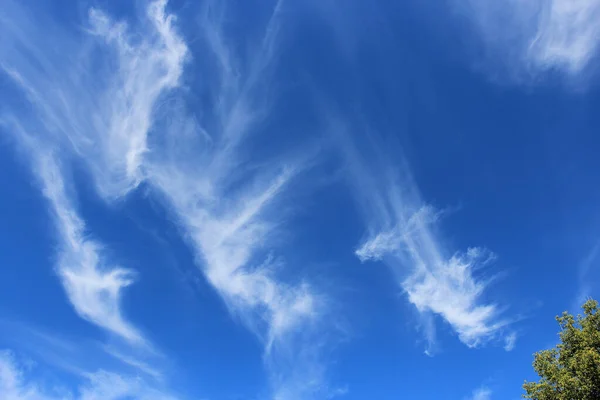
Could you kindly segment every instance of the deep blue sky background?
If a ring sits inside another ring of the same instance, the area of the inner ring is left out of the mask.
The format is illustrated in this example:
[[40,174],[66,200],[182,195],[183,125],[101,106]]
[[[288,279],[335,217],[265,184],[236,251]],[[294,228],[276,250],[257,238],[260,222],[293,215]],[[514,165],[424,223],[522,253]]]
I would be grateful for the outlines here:
[[[486,0],[476,7],[467,0],[451,0],[438,6],[406,2],[169,2],[158,20],[172,24],[162,31],[149,22],[146,1],[133,4],[51,2],[44,4],[0,2],[0,222],[0,350],[0,397],[10,399],[301,399],[518,399],[524,379],[535,379],[531,353],[555,344],[557,327],[553,317],[564,310],[574,311],[587,296],[597,296],[600,235],[599,126],[595,47],[595,22],[564,12],[564,0],[532,1],[534,11],[517,8],[488,21],[495,8]],[[96,278],[118,266],[133,270],[132,284],[115,288],[117,299],[93,285],[84,299],[71,296],[63,272],[84,273],[59,255],[73,254],[53,207],[63,207],[86,224],[78,243],[96,241],[100,247]],[[110,158],[136,127],[145,126],[143,155],[131,176]],[[567,52],[552,56],[553,41],[560,21],[572,29],[566,48],[580,36],[587,57]],[[450,259],[476,247],[495,254],[493,263],[465,261],[464,269],[453,266]],[[89,8],[101,10],[110,22],[108,33],[91,29]],[[408,283],[413,276],[437,282],[424,299],[411,296],[420,285]],[[185,56],[172,62],[182,70],[167,74],[172,57],[173,38],[185,45]],[[124,191],[108,195],[104,172],[126,182]],[[39,163],[49,154],[61,173],[48,179]],[[45,188],[60,181],[69,204],[53,199]],[[126,338],[114,327],[131,323],[144,340]],[[247,250],[250,255],[231,273],[229,257]],[[600,1],[590,0],[577,6],[592,15],[600,9]],[[474,308],[493,304],[493,316],[479,319]],[[374,240],[376,254],[361,260],[360,249]],[[460,333],[475,327],[486,330],[471,341]],[[464,295],[469,305],[442,308]],[[426,222],[415,216],[424,209],[435,210]],[[102,130],[124,125],[123,136]],[[438,265],[428,265],[437,251],[443,259]],[[157,85],[164,76],[176,76],[170,84]],[[549,22],[539,16],[554,6]],[[291,322],[278,332],[279,317]],[[496,23],[514,33],[503,37]],[[532,17],[536,28],[521,25]],[[377,242],[380,232],[391,242]]]

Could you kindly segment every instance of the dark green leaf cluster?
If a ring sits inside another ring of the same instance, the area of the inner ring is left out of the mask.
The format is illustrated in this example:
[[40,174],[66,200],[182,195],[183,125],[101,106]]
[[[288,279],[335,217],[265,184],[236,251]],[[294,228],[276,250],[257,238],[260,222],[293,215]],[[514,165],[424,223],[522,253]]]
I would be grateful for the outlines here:
[[533,367],[540,377],[539,382],[525,382],[523,386],[526,392],[523,398],[538,400],[600,400],[600,316],[598,312],[598,302],[590,299],[583,306],[584,315],[574,316],[566,312],[556,318],[561,328],[560,342],[555,348],[538,352],[534,356]]

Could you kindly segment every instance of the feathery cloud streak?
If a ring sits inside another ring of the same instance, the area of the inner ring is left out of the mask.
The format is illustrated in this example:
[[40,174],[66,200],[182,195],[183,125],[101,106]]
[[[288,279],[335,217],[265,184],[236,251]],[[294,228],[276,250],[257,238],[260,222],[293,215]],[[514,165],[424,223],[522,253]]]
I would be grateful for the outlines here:
[[[35,22],[29,11],[7,1],[6,11],[1,14],[0,65],[24,91],[28,98],[37,108],[41,121],[44,134],[52,137],[65,151],[74,153],[84,158],[94,177],[99,194],[108,199],[123,196],[143,180],[142,161],[147,148],[147,136],[153,120],[152,114],[156,101],[161,94],[177,85],[188,49],[173,28],[174,17],[165,14],[166,1],[159,1],[149,4],[145,18],[141,19],[140,36],[130,32],[127,24],[115,22],[100,10],[90,9],[86,32],[70,32],[37,14]],[[53,52],[57,42],[61,44],[61,53]]]
[[487,387],[483,386],[475,390],[470,398],[472,400],[489,400],[491,399],[492,391]]
[[[492,253],[480,248],[471,248],[464,252],[448,252],[439,237],[437,223],[440,214],[423,202],[407,165],[401,156],[397,157],[400,161],[395,165],[379,150],[362,146],[360,154],[345,138],[343,146],[350,180],[367,224],[368,236],[354,252],[361,261],[380,260],[390,266],[411,303],[416,307],[422,317],[428,344],[427,353],[431,353],[435,344],[435,330],[431,317],[436,314],[449,324],[464,344],[470,347],[476,347],[496,338],[505,324],[499,320],[497,307],[493,304],[484,304],[479,300],[487,284],[474,278],[473,271],[488,264],[494,257]],[[366,154],[373,156],[366,160]]]
[[[79,43],[74,40],[75,35],[60,29],[51,20],[43,20],[44,24],[35,24],[27,10],[9,2],[1,15],[3,39],[0,43],[0,65],[20,88],[35,107],[37,116],[28,115],[21,110],[8,110],[3,114],[20,116],[18,123],[13,120],[17,117],[3,118],[30,154],[34,170],[53,211],[61,244],[57,271],[73,306],[80,316],[134,343],[141,344],[145,341],[137,330],[122,317],[119,304],[122,289],[133,282],[134,275],[131,270],[107,266],[102,253],[102,244],[86,237],[85,224],[76,211],[59,165],[69,163],[73,155],[82,157],[92,173],[100,195],[110,199],[121,196],[139,184],[142,176],[141,166],[154,104],[161,92],[176,85],[181,72],[186,47],[172,29],[172,17],[165,15],[165,1],[158,1],[148,6],[145,24],[149,25],[148,31],[141,41],[133,42],[124,23],[114,23],[101,11],[92,8],[89,13],[89,29]],[[64,44],[64,53],[54,53],[44,46],[46,41]],[[109,61],[92,57],[89,49],[103,53]],[[55,38],[43,33],[43,28],[54,33]],[[116,65],[116,71],[103,70]],[[44,152],[42,148],[56,149],[52,152]]]
[[[100,195],[108,201],[125,195],[144,181],[155,190],[175,216],[196,253],[201,270],[232,311],[265,342],[266,365],[286,363],[279,357],[295,354],[288,348],[303,344],[299,328],[309,333],[323,309],[322,299],[307,282],[287,282],[279,277],[284,263],[269,254],[270,242],[282,218],[271,210],[288,184],[303,168],[300,158],[265,166],[265,160],[252,159],[243,146],[261,135],[260,124],[269,114],[268,95],[261,85],[272,70],[277,50],[281,2],[276,4],[253,57],[247,61],[237,55],[220,24],[221,5],[208,3],[200,23],[207,51],[196,58],[191,58],[187,45],[174,27],[175,16],[167,13],[165,0],[150,3],[146,16],[133,28],[122,22],[115,22],[105,13],[92,8],[87,34],[77,42],[65,31],[47,39],[27,17],[2,28],[13,44],[3,43],[0,48],[3,68],[23,90],[37,109],[43,128],[57,145],[63,158],[79,157],[87,165]],[[208,99],[197,114],[192,113],[183,92],[172,93],[172,102],[156,103],[178,84],[186,60],[196,64]],[[46,50],[44,40],[64,43],[65,51],[59,55]],[[112,277],[123,286],[130,283],[130,274],[120,272]],[[31,38],[41,39],[38,46]]]
[[493,1],[458,0],[454,3],[459,7],[460,11],[468,16],[482,33],[483,40],[503,57],[507,57],[507,63],[518,65],[518,69],[525,68],[530,73],[554,69],[558,69],[572,75],[582,72],[596,55],[600,37],[600,0],[533,0],[523,1],[515,0]]
[[112,372],[100,370],[94,373],[86,374],[81,381],[75,393],[66,388],[46,387],[42,381],[37,382],[29,375],[30,371],[18,363],[13,353],[5,350],[0,352],[0,392],[5,399],[14,400],[63,400],[67,399],[80,400],[116,400],[126,398],[133,398],[143,400],[175,400],[176,397],[157,389],[139,377],[126,376]]
[[280,18],[281,1],[275,6],[257,48],[250,52],[253,56],[246,63],[233,51],[221,24],[222,10],[216,3],[210,3],[202,15],[201,24],[207,49],[204,64],[216,65],[215,78],[209,83],[210,107],[200,118],[191,118],[179,109],[164,127],[165,133],[153,147],[164,149],[151,154],[147,165],[148,182],[162,194],[175,213],[194,248],[205,276],[223,298],[232,313],[240,317],[265,343],[265,361],[271,371],[276,399],[312,398],[315,393],[323,392],[323,368],[319,365],[318,356],[307,340],[324,310],[323,298],[306,282],[294,283],[280,278],[284,264],[268,251],[282,217],[274,212],[273,207],[281,202],[280,198],[290,182],[304,169],[298,157],[282,162],[276,161],[267,166],[264,160],[254,160],[244,147],[253,140],[260,140],[261,124],[269,115],[268,94],[264,87],[275,66]]
[[[281,291],[270,270],[274,265],[268,263],[251,271],[239,271],[249,260],[253,249],[260,245],[273,225],[257,218],[299,168],[294,165],[281,167],[257,177],[251,172],[242,178],[236,168],[244,161],[237,151],[253,125],[268,110],[258,110],[253,102],[261,96],[252,92],[260,75],[267,67],[273,51],[278,15],[278,4],[274,11],[257,57],[244,72],[229,63],[233,58],[224,44],[217,27],[209,14],[202,24],[214,56],[221,64],[221,87],[214,99],[216,132],[211,135],[190,116],[178,113],[157,141],[166,146],[165,151],[156,145],[152,161],[144,163],[143,154],[148,150],[147,135],[152,124],[155,102],[162,92],[176,85],[188,48],[172,27],[173,16],[165,14],[165,1],[157,1],[148,6],[148,16],[152,28],[143,35],[144,41],[135,46],[125,24],[113,22],[108,16],[94,9],[90,12],[91,34],[99,36],[114,48],[119,68],[114,76],[96,70],[98,76],[87,71],[88,60],[82,59],[70,69],[63,58],[50,60],[39,46],[32,49],[31,34],[16,38],[23,41],[21,51],[10,51],[4,67],[39,109],[46,128],[60,135],[57,142],[73,144],[73,151],[84,158],[97,181],[100,193],[110,198],[122,195],[136,186],[144,177],[168,197],[207,263],[207,277],[223,294],[250,306],[266,306],[271,316],[273,338],[288,326],[294,315],[310,314],[312,301],[306,286]],[[248,181],[248,185],[229,191],[228,185],[241,179]],[[32,56],[46,67],[38,71],[25,59]],[[97,87],[96,81],[104,82],[107,86]],[[216,202],[225,195],[228,200]]]
[[[172,87],[177,83],[186,49],[171,30],[171,18],[164,14],[164,1],[149,5],[144,23],[149,30],[142,40],[133,40],[127,33],[127,25],[113,22],[102,12],[91,8],[86,31],[70,32],[42,13],[34,20],[27,9],[7,1],[0,15],[2,36],[0,40],[0,67],[22,91],[33,107],[20,108],[18,101],[3,104],[0,121],[9,132],[13,133],[20,148],[30,160],[32,169],[49,204],[57,232],[58,251],[56,270],[69,301],[79,316],[124,340],[126,344],[115,342],[112,354],[125,364],[156,379],[161,378],[161,372],[140,359],[158,356],[152,345],[131,322],[124,317],[121,307],[122,290],[134,282],[135,271],[109,263],[104,245],[90,237],[83,219],[78,215],[74,190],[66,172],[79,156],[88,167],[99,193],[106,199],[113,199],[125,194],[140,182],[142,174],[141,165],[154,103],[163,89]],[[58,44],[62,45],[60,54],[52,50]]]
[[67,195],[61,171],[52,155],[43,155],[38,157],[35,169],[40,179],[43,192],[51,205],[60,239],[60,249],[57,265],[57,270],[70,301],[78,314],[83,318],[124,338],[132,343],[141,344],[145,341],[139,332],[127,321],[123,318],[120,308],[120,300],[122,289],[133,283],[133,271],[116,266],[109,266],[103,258],[101,244],[86,237],[85,226]]

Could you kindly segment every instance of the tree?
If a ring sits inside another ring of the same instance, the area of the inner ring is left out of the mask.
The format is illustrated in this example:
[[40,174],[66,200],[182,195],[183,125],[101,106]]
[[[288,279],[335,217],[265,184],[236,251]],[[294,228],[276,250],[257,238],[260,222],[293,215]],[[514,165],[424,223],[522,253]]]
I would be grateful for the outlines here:
[[538,352],[534,356],[533,367],[540,377],[539,382],[525,382],[523,387],[526,392],[523,397],[527,399],[542,400],[600,400],[600,322],[599,305],[597,301],[590,299],[582,307],[584,311],[583,315],[574,316],[566,312],[556,317],[561,329],[559,334],[561,342],[555,348]]

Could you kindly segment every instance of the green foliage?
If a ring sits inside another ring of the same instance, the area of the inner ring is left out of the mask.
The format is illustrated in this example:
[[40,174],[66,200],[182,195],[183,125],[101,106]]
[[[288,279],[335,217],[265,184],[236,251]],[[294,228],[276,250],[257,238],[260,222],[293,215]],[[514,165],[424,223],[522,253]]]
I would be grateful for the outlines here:
[[527,399],[542,400],[595,400],[600,399],[600,321],[599,306],[597,301],[590,299],[582,307],[585,313],[576,317],[566,312],[556,318],[560,326],[560,343],[555,348],[538,352],[534,356],[533,367],[540,377],[539,382],[525,382],[523,387],[526,392],[523,397]]

